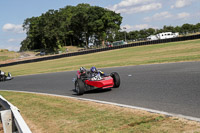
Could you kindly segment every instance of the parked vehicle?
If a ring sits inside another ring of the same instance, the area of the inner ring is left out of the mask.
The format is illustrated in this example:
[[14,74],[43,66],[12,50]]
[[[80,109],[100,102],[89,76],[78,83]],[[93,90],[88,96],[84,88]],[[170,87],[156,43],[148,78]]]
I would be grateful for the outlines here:
[[120,41],[116,41],[111,44],[114,46],[115,46],[127,44],[127,42],[122,40]]
[[179,33],[165,32],[164,33],[160,33],[155,35],[148,36],[147,39],[150,40],[154,40],[163,39],[174,38],[179,36]]
[[161,33],[157,34],[158,39],[164,39],[171,38],[178,37],[179,34],[177,33],[167,32],[163,32],[165,33]]

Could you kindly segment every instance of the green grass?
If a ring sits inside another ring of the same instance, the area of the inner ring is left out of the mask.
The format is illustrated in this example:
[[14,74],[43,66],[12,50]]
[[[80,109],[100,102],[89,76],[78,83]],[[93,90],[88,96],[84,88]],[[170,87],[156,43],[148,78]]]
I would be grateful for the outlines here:
[[13,59],[11,57],[5,56],[0,56],[0,61],[4,61],[9,59]]
[[79,133],[103,133],[107,132],[116,133],[140,132],[153,133],[172,132],[176,133],[187,132],[200,132],[200,123],[183,120],[176,118],[168,117],[163,115],[150,113],[143,111],[136,110],[114,106],[113,105],[99,104],[91,102],[83,101],[67,98],[35,94],[0,91],[0,94],[13,104],[19,108],[23,117],[31,129],[33,133],[66,133],[70,132]]
[[200,61],[200,39],[195,40],[180,42],[167,43],[154,45],[144,46],[133,47],[120,49],[109,51],[77,56],[64,58],[53,60],[39,62],[35,63],[31,63],[18,65],[7,67],[3,67],[2,70],[11,72],[14,76],[19,75],[23,75],[43,73],[54,72],[74,70],[76,70],[82,66],[89,68],[92,66],[95,66],[99,68],[108,67],[126,66],[133,65],[137,65],[157,63],[177,62],[186,61]]

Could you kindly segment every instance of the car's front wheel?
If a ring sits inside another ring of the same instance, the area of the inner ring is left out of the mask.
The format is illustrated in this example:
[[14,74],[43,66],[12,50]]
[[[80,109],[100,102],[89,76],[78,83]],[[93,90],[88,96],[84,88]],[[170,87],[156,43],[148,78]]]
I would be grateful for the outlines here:
[[112,77],[114,82],[114,86],[112,87],[117,88],[120,86],[120,77],[118,73],[117,72],[113,72],[112,74],[111,72],[111,77]]
[[83,95],[85,90],[85,86],[82,80],[81,79],[77,79],[75,83],[75,90],[78,95]]

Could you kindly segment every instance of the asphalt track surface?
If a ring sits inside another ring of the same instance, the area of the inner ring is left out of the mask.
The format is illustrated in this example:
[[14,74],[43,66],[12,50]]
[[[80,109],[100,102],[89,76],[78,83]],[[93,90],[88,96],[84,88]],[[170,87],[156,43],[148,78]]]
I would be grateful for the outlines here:
[[185,62],[181,63],[158,64],[150,65],[145,65],[135,66],[121,67],[100,69],[106,73],[110,73],[115,71],[119,73],[121,80],[121,86],[118,88],[114,88],[110,90],[99,90],[88,92],[82,96],[78,96],[72,91],[74,88],[74,84],[72,80],[75,76],[76,72],[74,71],[53,73],[35,75],[15,77],[12,81],[0,82],[0,90],[9,90],[24,91],[44,93],[55,94],[60,95],[69,96],[92,99],[122,104],[134,106],[156,110],[188,116],[200,118],[200,62]]

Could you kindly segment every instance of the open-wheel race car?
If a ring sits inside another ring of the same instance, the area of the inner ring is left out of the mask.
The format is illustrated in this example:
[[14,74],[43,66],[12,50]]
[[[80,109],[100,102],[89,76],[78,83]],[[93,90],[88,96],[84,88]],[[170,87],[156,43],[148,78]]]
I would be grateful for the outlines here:
[[4,81],[13,79],[14,78],[10,75],[12,74],[8,72],[8,75],[6,77],[6,73],[0,70],[0,81]]
[[103,72],[99,70],[98,70],[94,67],[91,68],[90,71],[88,71],[84,68],[82,66],[78,72],[77,70],[77,78],[75,80],[75,87],[74,91],[79,95],[85,94],[84,93],[84,92],[97,89],[117,88],[120,86],[120,77],[118,73],[116,72],[112,72],[112,73],[108,75]]

